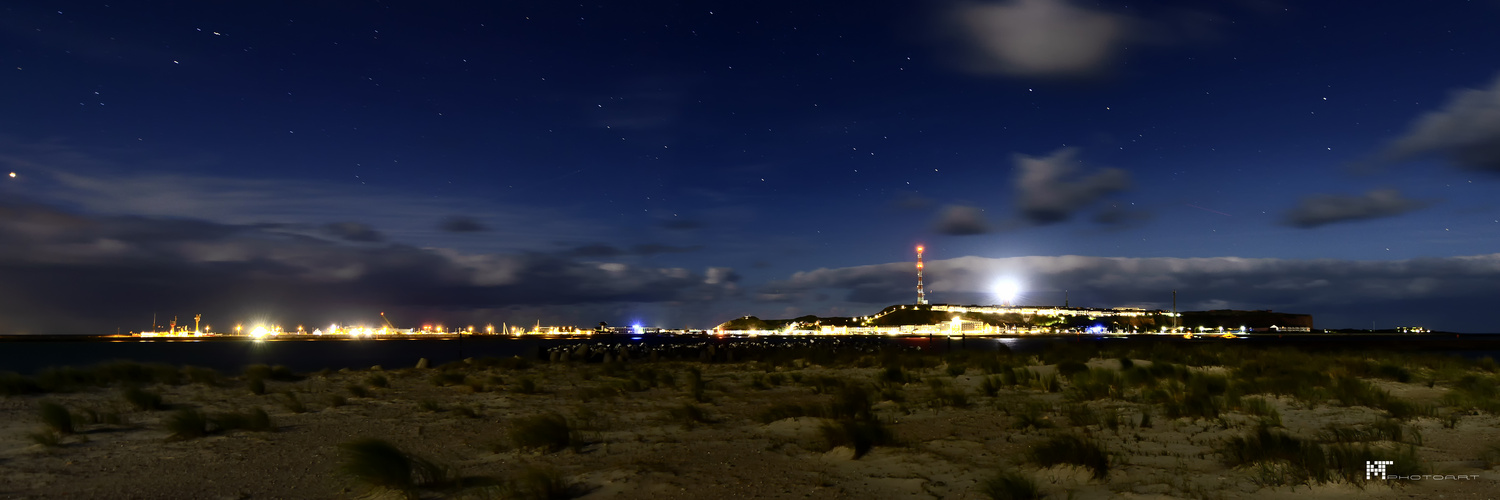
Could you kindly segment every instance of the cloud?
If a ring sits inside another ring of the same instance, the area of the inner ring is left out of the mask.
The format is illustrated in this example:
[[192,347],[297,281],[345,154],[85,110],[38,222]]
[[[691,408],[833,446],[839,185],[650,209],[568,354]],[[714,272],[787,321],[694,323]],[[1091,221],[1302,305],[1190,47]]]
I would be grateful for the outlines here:
[[1125,16],[1074,5],[1067,0],[1012,0],[1003,2],[961,2],[948,15],[950,29],[955,29],[965,41],[966,53],[961,63],[965,69],[978,73],[994,73],[1031,77],[1074,77],[1094,74],[1107,67],[1118,46],[1130,38],[1134,21]]
[[933,230],[939,234],[952,235],[974,235],[988,232],[989,228],[984,219],[981,210],[977,207],[957,205],[949,205],[943,210],[935,224]]
[[453,233],[462,233],[481,232],[490,229],[474,218],[467,216],[451,216],[446,218],[440,223],[439,228],[443,231]]
[[1454,92],[1447,103],[1440,110],[1427,113],[1414,122],[1407,133],[1393,142],[1385,151],[1386,158],[1392,162],[1430,154],[1442,156],[1463,169],[1500,173],[1500,76],[1486,89],[1465,89]]
[[[306,226],[311,234],[330,221],[356,221],[378,228],[387,241],[458,246],[489,251],[517,251],[544,248],[548,242],[596,238],[612,229],[554,207],[510,204],[497,200],[458,196],[431,197],[392,186],[371,185],[354,187],[297,180],[230,177],[158,172],[144,168],[124,166],[66,145],[19,143],[0,136],[0,166],[27,173],[27,183],[0,183],[0,196],[12,199],[25,199],[102,214],[134,214],[153,217],[194,219],[233,225],[270,223]],[[503,234],[505,238],[466,238],[432,223],[462,213]],[[223,167],[212,162],[184,160],[194,166]]]
[[1321,194],[1304,197],[1297,206],[1286,213],[1283,219],[1283,225],[1301,228],[1312,228],[1334,223],[1355,221],[1395,216],[1429,206],[1430,202],[1403,198],[1397,190],[1391,189],[1371,190],[1360,196]]
[[323,229],[326,234],[345,240],[355,242],[381,242],[385,239],[382,234],[370,227],[364,224],[353,222],[338,222],[324,225]]
[[35,204],[0,203],[0,284],[0,333],[112,333],[117,326],[140,328],[146,322],[129,320],[159,310],[200,313],[219,321],[256,315],[303,321],[325,321],[398,308],[413,318],[500,307],[568,308],[586,305],[600,309],[634,303],[670,305],[696,304],[735,296],[738,291],[734,269],[716,266],[702,271],[575,260],[565,255],[537,253],[466,253],[448,249],[421,249],[399,244],[362,242],[358,244],[289,233],[272,226],[240,225],[146,217],[82,215]]
[[[1021,304],[1062,304],[1062,290],[1068,290],[1074,305],[1097,307],[1136,306],[1169,309],[1173,290],[1178,290],[1181,310],[1217,308],[1269,309],[1318,315],[1323,311],[1339,311],[1318,323],[1335,327],[1340,318],[1352,319],[1350,326],[1367,323],[1375,313],[1385,318],[1400,314],[1424,317],[1452,328],[1468,325],[1473,329],[1487,328],[1493,321],[1483,304],[1500,292],[1500,254],[1382,261],[1314,260],[1227,257],[1197,258],[1127,258],[1066,255],[1001,258],[965,257],[926,262],[925,277],[930,297],[937,303],[992,304],[994,283],[1011,277],[1024,283]],[[808,303],[816,294],[830,293],[853,308],[867,308],[914,301],[914,274],[910,261],[884,264],[805,271],[766,284],[755,291],[761,299]],[[1409,305],[1432,304],[1428,310]]]
[[1071,148],[1064,148],[1042,158],[1020,155],[1015,155],[1016,167],[1015,189],[1017,193],[1017,207],[1025,220],[1033,224],[1042,225],[1057,223],[1068,220],[1077,212],[1113,193],[1128,189],[1131,183],[1129,173],[1119,168],[1106,168],[1089,175],[1077,175],[1078,168],[1074,159],[1078,150]]

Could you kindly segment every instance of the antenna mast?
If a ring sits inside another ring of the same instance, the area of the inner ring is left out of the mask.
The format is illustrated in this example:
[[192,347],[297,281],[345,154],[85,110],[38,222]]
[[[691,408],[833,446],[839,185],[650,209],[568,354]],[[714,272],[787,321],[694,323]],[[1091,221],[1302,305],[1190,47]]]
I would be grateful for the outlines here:
[[916,265],[917,277],[917,304],[924,305],[928,303],[925,294],[923,283],[923,274],[924,262],[923,260],[924,246],[920,245],[916,246],[917,256],[917,261]]

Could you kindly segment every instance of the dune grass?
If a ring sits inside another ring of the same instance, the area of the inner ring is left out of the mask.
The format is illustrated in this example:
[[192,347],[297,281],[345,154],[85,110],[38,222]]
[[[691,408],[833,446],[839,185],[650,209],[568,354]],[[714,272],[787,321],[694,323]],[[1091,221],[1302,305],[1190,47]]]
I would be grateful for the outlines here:
[[169,440],[188,440],[201,438],[216,434],[239,430],[262,432],[270,432],[276,429],[269,416],[263,409],[256,408],[243,413],[229,412],[210,415],[192,408],[184,408],[176,411],[164,420],[165,426],[169,433]]
[[39,418],[42,423],[45,427],[58,434],[65,435],[69,435],[75,433],[74,421],[74,417],[68,408],[60,404],[49,401],[43,401],[38,404]]
[[403,451],[391,443],[378,439],[366,438],[345,443],[339,446],[344,458],[339,470],[347,477],[371,490],[368,496],[377,496],[382,493],[399,495],[411,499],[422,498],[424,493],[456,492],[474,488],[490,488],[500,486],[500,482],[488,477],[462,477],[452,468]]
[[1050,467],[1063,464],[1069,464],[1084,467],[1091,471],[1093,479],[1102,480],[1106,478],[1111,468],[1111,462],[1107,453],[1097,441],[1074,434],[1066,433],[1054,435],[1039,443],[1035,444],[1028,450],[1027,457],[1031,462],[1043,467]]
[[884,424],[877,420],[861,420],[842,419],[838,420],[828,420],[819,425],[819,431],[829,449],[841,446],[850,447],[854,452],[853,458],[858,459],[870,452],[875,446],[890,446],[899,444],[894,435]]
[[979,484],[979,491],[991,500],[1037,500],[1045,498],[1034,479],[1017,471],[1006,469]]
[[518,448],[549,453],[571,448],[576,448],[582,445],[568,419],[560,414],[553,412],[517,418],[512,421],[509,436],[513,445]]
[[152,411],[166,409],[161,394],[157,392],[144,390],[138,387],[131,386],[126,388],[122,392],[122,398],[134,408],[141,411]]

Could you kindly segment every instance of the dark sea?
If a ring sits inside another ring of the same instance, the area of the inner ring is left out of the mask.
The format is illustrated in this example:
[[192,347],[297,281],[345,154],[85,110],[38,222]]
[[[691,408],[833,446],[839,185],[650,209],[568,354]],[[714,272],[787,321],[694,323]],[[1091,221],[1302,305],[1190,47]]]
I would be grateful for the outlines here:
[[[475,357],[503,357],[518,356],[541,359],[548,348],[579,343],[606,344],[642,343],[655,345],[734,342],[734,338],[631,336],[622,335],[587,338],[533,338],[479,337],[459,339],[324,340],[278,340],[256,341],[241,339],[170,340],[34,339],[11,337],[0,341],[0,370],[31,375],[47,367],[86,366],[114,360],[201,366],[233,374],[252,364],[284,365],[301,372],[345,368],[360,369],[380,365],[385,368],[411,367],[424,357],[434,365]],[[1235,345],[1255,348],[1286,347],[1309,351],[1370,350],[1451,355],[1474,359],[1489,357],[1500,358],[1500,334],[1397,335],[1289,335],[1260,334],[1233,339],[1211,338],[1184,339],[1176,336],[1148,335],[1130,337],[1076,336],[976,337],[963,338],[925,337],[760,337],[757,341],[776,343],[867,342],[940,352],[960,350],[1007,350],[1024,353],[1041,352],[1053,344],[1144,347],[1160,343],[1179,345]]]

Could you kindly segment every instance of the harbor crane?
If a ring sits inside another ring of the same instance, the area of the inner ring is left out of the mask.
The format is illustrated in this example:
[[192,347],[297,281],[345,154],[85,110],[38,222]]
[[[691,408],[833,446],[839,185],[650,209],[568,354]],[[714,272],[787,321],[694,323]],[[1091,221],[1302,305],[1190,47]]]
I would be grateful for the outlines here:
[[389,320],[386,316],[384,312],[379,312],[382,319],[392,332],[393,333],[399,333],[399,329],[396,328]]

